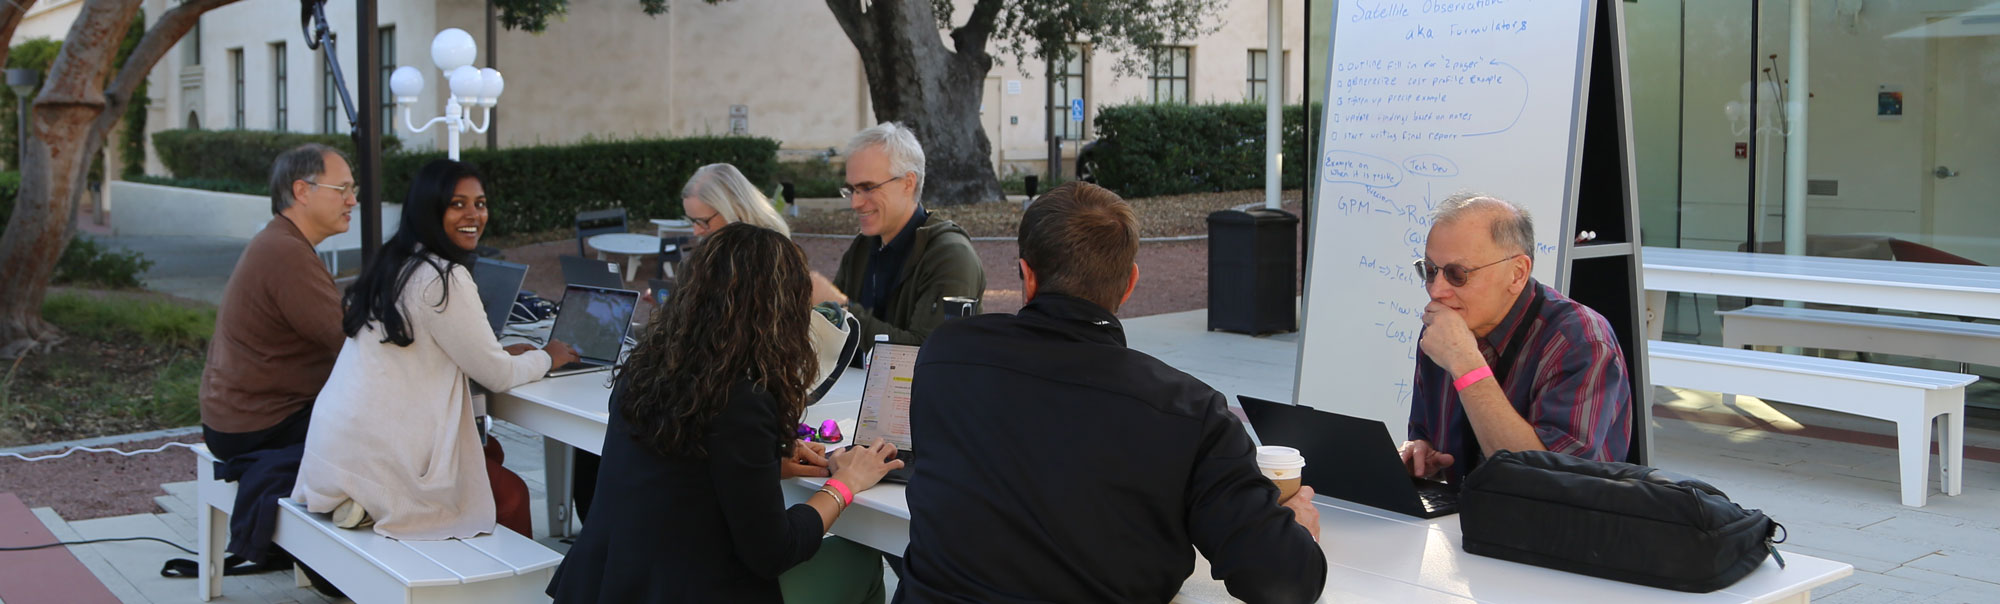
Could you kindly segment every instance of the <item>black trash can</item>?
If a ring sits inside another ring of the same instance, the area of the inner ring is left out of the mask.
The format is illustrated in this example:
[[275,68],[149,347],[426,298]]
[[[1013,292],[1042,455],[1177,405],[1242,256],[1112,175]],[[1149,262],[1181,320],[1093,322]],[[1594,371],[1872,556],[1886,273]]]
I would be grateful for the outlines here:
[[1208,255],[1208,329],[1257,334],[1296,331],[1296,309],[1295,295],[1298,217],[1280,210],[1259,208],[1247,211],[1227,210],[1211,213],[1207,219],[1209,230]]

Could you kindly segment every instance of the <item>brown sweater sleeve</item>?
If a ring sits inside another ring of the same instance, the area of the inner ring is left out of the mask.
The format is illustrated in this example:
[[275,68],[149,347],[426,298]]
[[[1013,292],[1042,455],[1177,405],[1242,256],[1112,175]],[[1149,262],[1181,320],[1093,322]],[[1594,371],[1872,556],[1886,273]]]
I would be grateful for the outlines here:
[[305,340],[319,345],[335,353],[344,345],[345,335],[342,329],[343,312],[340,295],[331,277],[315,255],[303,255],[287,254],[284,270],[294,275],[310,275],[304,278],[285,279],[281,278],[266,279],[267,294],[285,323]]

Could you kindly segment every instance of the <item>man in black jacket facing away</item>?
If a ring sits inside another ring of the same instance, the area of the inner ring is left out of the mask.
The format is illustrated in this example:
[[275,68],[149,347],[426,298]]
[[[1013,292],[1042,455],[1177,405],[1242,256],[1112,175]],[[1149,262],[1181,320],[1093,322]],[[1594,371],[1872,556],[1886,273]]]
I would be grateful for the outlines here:
[[1281,505],[1274,485],[1258,472],[1253,444],[1218,392],[1192,377],[1127,346],[1115,309],[1128,298],[1137,280],[1137,221],[1130,207],[1111,191],[1090,184],[1069,183],[1036,200],[1025,213],[1018,231],[1026,305],[1017,315],[985,315],[946,323],[932,334],[918,357],[912,393],[912,435],[924,454],[907,491],[912,517],[907,566],[897,593],[898,602],[1166,602],[1193,572],[1193,547],[1200,549],[1233,596],[1252,602],[1309,602],[1320,597],[1327,571],[1309,488]]

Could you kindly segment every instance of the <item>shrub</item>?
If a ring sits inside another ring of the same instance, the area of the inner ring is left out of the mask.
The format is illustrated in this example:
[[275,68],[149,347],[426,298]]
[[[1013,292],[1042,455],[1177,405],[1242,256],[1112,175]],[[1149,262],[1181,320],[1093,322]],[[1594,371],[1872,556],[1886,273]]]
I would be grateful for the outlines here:
[[[736,137],[699,137],[679,139],[649,139],[583,143],[561,146],[516,147],[497,150],[465,149],[460,158],[477,166],[483,176],[492,216],[487,228],[493,236],[572,228],[577,212],[613,207],[626,207],[630,221],[681,216],[679,192],[692,173],[702,165],[721,162],[732,163],[762,190],[768,191],[776,181],[778,141],[766,138]],[[407,195],[410,182],[423,164],[445,156],[442,152],[392,154],[384,159],[383,201],[400,203]]]
[[75,236],[59,258],[52,282],[58,284],[69,284],[121,289],[141,287],[139,276],[151,268],[155,264],[138,252],[110,250],[85,237]]
[[0,172],[0,233],[4,231],[14,208],[21,179],[19,172],[8,171],[10,172]]
[[62,329],[85,336],[103,339],[127,337],[136,338],[153,345],[186,347],[195,350],[203,350],[213,333],[216,313],[211,309],[191,308],[159,300],[138,301],[97,297],[71,293],[59,293],[48,296],[43,305],[43,317]]
[[235,193],[265,196],[269,193],[268,182],[248,182],[235,180],[215,179],[158,177],[146,175],[126,177],[126,181],[149,184],[230,193]]
[[[352,157],[355,153],[352,137],[342,135],[250,130],[197,130],[180,129],[157,132],[153,136],[154,144],[162,162],[178,179],[226,180],[249,183],[268,183],[272,161],[282,152],[307,143],[319,143],[338,148]],[[400,141],[386,135],[383,140],[384,154],[388,155],[400,147]]]
[[794,183],[794,193],[797,198],[826,198],[839,197],[839,189],[845,184],[843,165],[832,163],[823,158],[800,161],[778,162],[774,181]]
[[[1191,193],[1259,189],[1264,187],[1265,107],[1257,103],[1196,105],[1170,104],[1134,104],[1101,108],[1094,123],[1101,138],[1095,146],[1092,172],[1097,183],[1130,198]],[[1295,104],[1282,108],[1283,188],[1303,188],[1307,175],[1304,169],[1307,154],[1304,130],[1305,108]]]

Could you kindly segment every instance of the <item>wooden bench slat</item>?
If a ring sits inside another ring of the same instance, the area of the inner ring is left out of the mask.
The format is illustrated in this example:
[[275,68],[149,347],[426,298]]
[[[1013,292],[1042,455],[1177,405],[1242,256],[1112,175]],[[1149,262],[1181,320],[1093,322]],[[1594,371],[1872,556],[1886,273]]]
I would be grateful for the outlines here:
[[280,504],[283,511],[299,518],[336,543],[358,553],[408,587],[424,587],[459,584],[463,582],[461,577],[400,542],[374,534],[371,530],[342,529],[334,527],[325,518],[307,511],[301,503],[288,499],[281,499]]
[[413,541],[396,541],[460,577],[460,582],[468,583],[513,576],[518,574],[515,569],[471,546],[466,542],[486,538],[481,536],[469,540]]
[[2000,325],[1982,323],[1902,316],[1765,305],[1755,305],[1736,310],[1716,313],[1728,317],[1737,316],[1816,323],[1866,325],[1935,333],[1948,335],[2000,339]]
[[478,550],[523,574],[557,566],[563,559],[562,555],[542,545],[503,526],[496,526],[493,534],[467,541],[466,545]]
[[1650,341],[1648,355],[1690,361],[1762,368],[1837,378],[1869,381],[1934,390],[1962,387],[1977,380],[1977,376],[1924,369],[1893,366],[1844,360],[1707,346],[1674,342]]

